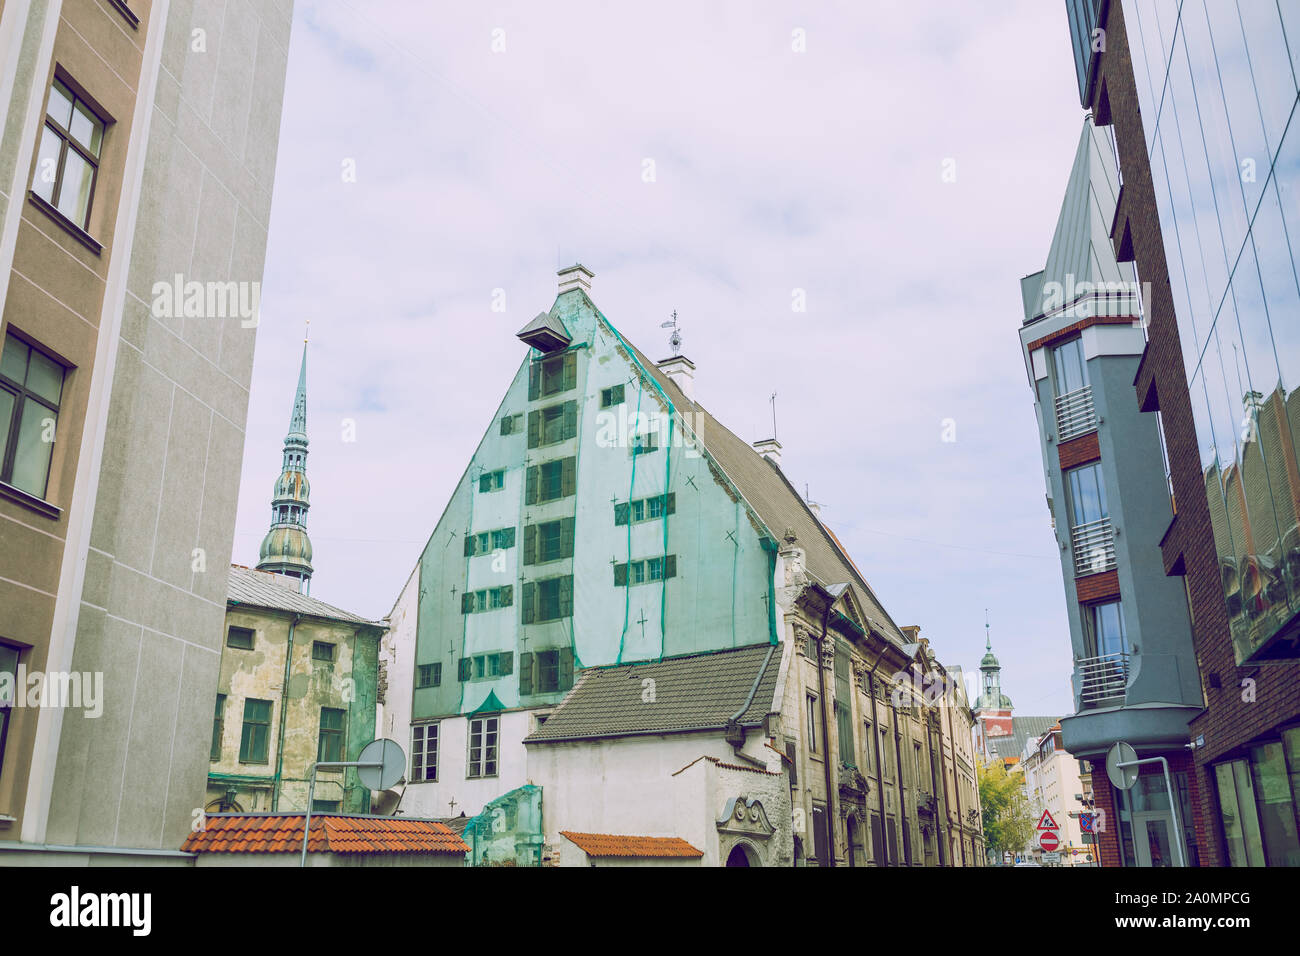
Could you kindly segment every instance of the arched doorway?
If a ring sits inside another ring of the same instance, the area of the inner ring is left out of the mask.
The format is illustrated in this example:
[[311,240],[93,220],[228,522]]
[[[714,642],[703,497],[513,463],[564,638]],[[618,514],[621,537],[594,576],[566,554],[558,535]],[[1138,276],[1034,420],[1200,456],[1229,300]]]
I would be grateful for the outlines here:
[[725,866],[730,867],[748,867],[761,865],[756,854],[751,847],[744,843],[737,843],[729,853]]

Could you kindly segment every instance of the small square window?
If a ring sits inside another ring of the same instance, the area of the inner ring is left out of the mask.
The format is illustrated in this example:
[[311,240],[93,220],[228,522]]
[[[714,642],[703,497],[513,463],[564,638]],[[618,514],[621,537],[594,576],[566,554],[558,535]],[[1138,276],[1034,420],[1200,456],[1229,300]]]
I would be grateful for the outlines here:
[[333,662],[335,658],[335,645],[331,643],[320,641],[314,641],[312,648],[312,660],[320,662]]
[[441,663],[435,663],[431,664],[417,665],[417,689],[440,686],[441,680]]
[[644,520],[645,514],[645,503],[643,498],[630,502],[631,521],[636,522]]
[[253,629],[232,626],[228,629],[227,646],[236,649],[253,649],[255,633]]
[[601,407],[604,408],[615,406],[623,403],[624,399],[624,385],[620,384],[612,387],[603,389],[601,393]]
[[648,579],[652,581],[663,580],[663,558],[657,557],[648,559],[646,563],[647,569]]
[[497,470],[482,474],[479,479],[479,492],[486,493],[499,490],[503,487],[504,470]]

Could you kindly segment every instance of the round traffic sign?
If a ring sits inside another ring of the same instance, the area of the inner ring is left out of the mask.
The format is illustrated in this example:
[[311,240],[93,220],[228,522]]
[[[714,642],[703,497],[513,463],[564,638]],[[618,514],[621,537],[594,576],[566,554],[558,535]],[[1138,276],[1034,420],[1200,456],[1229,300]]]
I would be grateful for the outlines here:
[[1124,790],[1130,789],[1136,781],[1138,776],[1138,768],[1134,766],[1118,766],[1122,764],[1131,764],[1137,761],[1138,757],[1133,747],[1124,741],[1116,741],[1108,751],[1105,764],[1107,775],[1110,781],[1117,789]]
[[1045,852],[1053,852],[1059,849],[1060,843],[1057,833],[1051,830],[1040,833],[1039,840],[1040,848]]

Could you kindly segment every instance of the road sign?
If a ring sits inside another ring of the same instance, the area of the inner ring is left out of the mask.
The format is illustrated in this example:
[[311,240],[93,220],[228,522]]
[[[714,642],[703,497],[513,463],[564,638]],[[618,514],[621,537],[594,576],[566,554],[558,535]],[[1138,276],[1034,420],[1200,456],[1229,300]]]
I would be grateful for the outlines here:
[[1036,829],[1042,831],[1060,829],[1048,810],[1044,810],[1038,822]]
[[1046,830],[1040,833],[1038,842],[1041,849],[1046,853],[1054,852],[1060,847],[1060,839],[1054,830]]
[[1004,851],[1004,862],[1010,865],[1013,861],[1013,854],[1009,851]]
[[1060,852],[1044,852],[1042,859],[1043,864],[1059,864],[1061,860],[1061,856]]
[[1094,815],[1091,813],[1081,813],[1079,818],[1081,831],[1089,834],[1093,833],[1093,827]]
[[1120,764],[1132,764],[1138,760],[1136,752],[1127,742],[1117,741],[1108,751],[1106,759],[1106,769],[1109,780],[1117,789],[1128,790],[1134,785],[1138,776],[1138,769],[1134,766],[1119,767]]

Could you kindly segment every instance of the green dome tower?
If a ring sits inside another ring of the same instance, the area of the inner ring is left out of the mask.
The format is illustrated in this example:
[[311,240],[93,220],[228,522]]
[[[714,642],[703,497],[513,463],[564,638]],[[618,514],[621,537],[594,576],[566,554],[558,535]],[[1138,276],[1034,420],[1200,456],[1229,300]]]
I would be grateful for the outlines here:
[[308,594],[312,572],[312,548],[306,529],[306,515],[309,508],[310,487],[305,472],[308,443],[306,431],[306,340],[304,340],[303,356],[290,426],[284,442],[282,471],[274,486],[271,526],[261,545],[257,569],[297,579],[301,593]]

